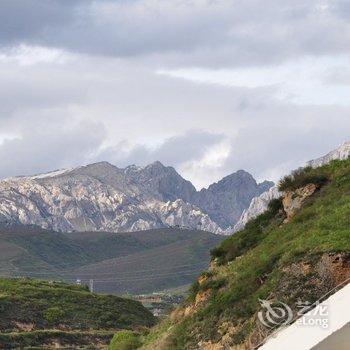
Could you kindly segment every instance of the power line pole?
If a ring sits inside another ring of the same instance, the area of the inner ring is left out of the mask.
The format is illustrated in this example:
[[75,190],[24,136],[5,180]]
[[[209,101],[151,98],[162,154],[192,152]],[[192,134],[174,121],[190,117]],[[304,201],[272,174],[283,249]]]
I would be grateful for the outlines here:
[[89,289],[92,294],[94,291],[94,280],[92,279],[90,279],[89,284]]

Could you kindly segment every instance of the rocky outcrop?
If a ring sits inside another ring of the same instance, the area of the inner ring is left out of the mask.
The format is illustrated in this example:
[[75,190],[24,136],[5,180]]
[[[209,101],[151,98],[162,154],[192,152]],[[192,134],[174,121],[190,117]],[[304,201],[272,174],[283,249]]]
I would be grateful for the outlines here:
[[333,160],[339,159],[340,160],[344,160],[350,157],[350,141],[347,141],[342,144],[336,149],[321,157],[307,162],[307,166],[310,166],[314,168],[324,165],[328,163]]
[[311,183],[307,185],[294,191],[287,191],[283,194],[282,201],[283,207],[287,217],[286,216],[285,222],[287,222],[293,217],[297,210],[299,210],[307,198],[313,195],[317,189],[316,185],[312,183]]
[[316,191],[317,187],[315,184],[308,184],[308,185],[295,191],[291,191],[283,192],[279,191],[277,186],[273,186],[267,191],[262,194],[258,197],[253,198],[248,209],[244,210],[241,217],[237,223],[234,227],[234,232],[241,230],[245,227],[246,223],[255,218],[259,215],[266,211],[271,200],[275,199],[282,198],[283,207],[286,214],[286,218],[285,222],[288,222],[293,216],[298,209],[300,209],[305,200],[312,195]]
[[173,202],[169,202],[162,204],[158,206],[159,211],[161,214],[164,223],[171,227],[195,228],[195,229],[208,231],[212,232],[225,233],[216,223],[212,221],[208,215],[203,213],[199,208],[187,203],[180,199]]
[[106,162],[102,162],[71,169],[60,170],[49,173],[32,176],[11,178],[0,181],[0,222],[37,225],[44,228],[67,232],[74,231],[103,230],[115,232],[125,232],[175,226],[224,234],[228,233],[227,226],[235,223],[235,218],[248,204],[252,196],[269,186],[270,183],[257,184],[250,174],[240,171],[211,186],[206,190],[198,192],[190,182],[185,180],[172,168],[156,162],[145,167],[130,166],[124,169],[118,168]]
[[244,228],[247,222],[255,218],[262,213],[267,210],[269,202],[274,199],[280,198],[283,194],[278,190],[277,186],[273,186],[267,191],[263,193],[259,196],[253,198],[248,208],[244,210],[240,218],[234,227],[234,233]]

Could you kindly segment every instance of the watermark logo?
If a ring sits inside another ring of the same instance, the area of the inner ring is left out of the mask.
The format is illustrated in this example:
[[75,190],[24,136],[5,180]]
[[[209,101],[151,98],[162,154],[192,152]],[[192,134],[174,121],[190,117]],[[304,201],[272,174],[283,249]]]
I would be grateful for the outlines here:
[[263,309],[258,313],[258,317],[261,323],[267,327],[272,328],[278,326],[289,324],[293,319],[293,311],[288,305],[284,303],[279,301],[275,302],[264,300],[259,299],[261,305]]
[[313,304],[309,302],[298,301],[295,308],[299,310],[294,313],[291,307],[280,301],[271,301],[259,299],[262,309],[258,313],[258,319],[265,327],[272,328],[289,324],[295,319],[298,326],[306,326],[326,328],[329,326],[328,310],[328,306],[317,302]]
[[309,302],[304,302],[298,301],[297,306],[299,310],[296,316],[301,317],[296,320],[296,324],[299,326],[320,327],[324,329],[328,328],[329,324],[329,316],[328,305],[323,303],[321,304],[318,302],[312,304]]

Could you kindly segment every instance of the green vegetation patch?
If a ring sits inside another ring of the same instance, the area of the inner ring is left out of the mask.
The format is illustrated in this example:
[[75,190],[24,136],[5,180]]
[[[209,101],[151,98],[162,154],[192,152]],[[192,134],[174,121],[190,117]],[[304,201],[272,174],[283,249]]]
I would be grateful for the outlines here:
[[137,334],[131,331],[121,331],[116,333],[112,339],[110,344],[108,348],[108,350],[132,350],[136,349],[141,346],[141,344],[140,335]]
[[282,207],[282,203],[280,199],[275,199],[269,203],[267,211],[256,218],[247,223],[245,229],[238,232],[227,239],[219,246],[211,250],[211,255],[212,259],[215,259],[218,264],[224,264],[235,259],[237,257],[242,255],[246,252],[259,244],[266,236],[268,232],[266,229],[269,225],[276,226],[281,224],[284,218],[282,213],[280,213]]
[[0,333],[0,346],[2,349],[27,348],[32,348],[39,346],[41,350],[44,345],[46,349],[51,348],[55,348],[56,344],[58,344],[63,347],[69,346],[70,347],[74,346],[75,349],[83,347],[91,346],[91,344],[107,344],[113,336],[112,332],[105,331],[85,332],[71,332],[55,330],[39,330],[39,331],[11,333]]

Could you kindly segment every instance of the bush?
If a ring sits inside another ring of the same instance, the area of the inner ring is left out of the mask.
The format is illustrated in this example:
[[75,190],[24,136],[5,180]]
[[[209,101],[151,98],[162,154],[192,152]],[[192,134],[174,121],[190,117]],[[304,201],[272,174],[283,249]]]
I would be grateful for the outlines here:
[[219,246],[214,248],[210,251],[210,254],[213,259],[217,258],[221,258],[225,256],[226,252],[222,247]]
[[48,324],[53,325],[54,325],[60,322],[64,316],[65,313],[64,312],[61,308],[57,307],[50,307],[52,308],[48,308],[44,313],[44,318]]
[[200,285],[197,279],[195,282],[193,282],[189,289],[188,298],[189,301],[194,301],[196,296],[200,289]]
[[308,184],[312,183],[319,187],[320,187],[327,183],[329,179],[326,173],[319,169],[314,169],[310,167],[304,167],[306,168],[301,168],[293,171],[291,174],[286,176],[279,182],[278,187],[280,191],[292,191],[305,186]]
[[110,346],[109,344],[108,350],[133,350],[138,348],[142,345],[138,335],[134,333],[131,331],[120,331],[115,334],[111,341]]
[[282,202],[281,198],[276,198],[278,199],[272,199],[268,204],[268,211],[274,214],[276,213],[277,214],[279,210],[283,208]]

